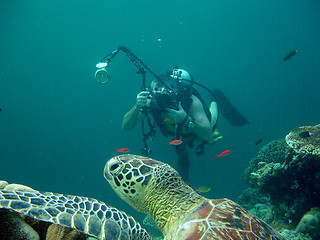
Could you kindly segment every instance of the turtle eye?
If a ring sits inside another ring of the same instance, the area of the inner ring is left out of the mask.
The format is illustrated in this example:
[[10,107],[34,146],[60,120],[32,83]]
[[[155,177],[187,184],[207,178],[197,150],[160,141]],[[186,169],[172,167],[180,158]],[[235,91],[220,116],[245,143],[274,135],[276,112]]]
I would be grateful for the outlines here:
[[117,163],[115,164],[110,167],[110,171],[113,171],[117,169],[120,165]]
[[121,163],[119,162],[115,162],[111,164],[110,163],[109,170],[110,174],[114,176],[119,174],[122,170],[124,167],[125,166]]

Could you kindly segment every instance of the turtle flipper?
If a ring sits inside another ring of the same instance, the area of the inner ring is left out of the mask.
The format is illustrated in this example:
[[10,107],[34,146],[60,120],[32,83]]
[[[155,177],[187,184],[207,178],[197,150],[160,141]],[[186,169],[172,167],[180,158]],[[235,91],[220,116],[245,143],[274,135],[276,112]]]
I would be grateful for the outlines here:
[[51,222],[62,226],[72,228],[99,239],[152,239],[148,234],[145,229],[141,228],[140,224],[133,219],[133,217],[129,216],[124,212],[109,206],[102,202],[91,198],[68,195],[59,194],[48,192],[31,192],[9,191],[2,190],[0,193],[0,208],[10,209],[41,221]]

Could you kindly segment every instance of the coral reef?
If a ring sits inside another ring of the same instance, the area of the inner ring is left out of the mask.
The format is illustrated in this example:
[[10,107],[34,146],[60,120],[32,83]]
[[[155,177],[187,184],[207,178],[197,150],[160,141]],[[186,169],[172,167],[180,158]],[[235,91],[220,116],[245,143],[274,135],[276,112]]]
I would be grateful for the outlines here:
[[310,235],[313,239],[320,239],[320,208],[312,208],[310,211],[305,214],[304,215],[296,228],[296,232],[306,233]]
[[309,154],[317,156],[320,156],[320,124],[319,124],[315,126],[306,126],[297,128],[292,130],[286,137],[286,141],[289,146],[298,154],[300,154],[304,155]]
[[[295,231],[287,229],[283,229],[280,231],[279,232],[285,239],[290,240],[313,240],[311,237],[302,233],[296,233]],[[315,240],[317,240],[317,239],[313,239]]]
[[[310,214],[302,220],[303,215],[313,207],[320,207],[320,124],[315,126],[305,126],[294,129],[283,139],[273,141],[261,148],[257,156],[250,161],[249,166],[242,175],[243,181],[247,183],[250,187],[242,193],[239,199],[240,204],[244,205],[248,209],[267,222],[271,224],[286,228],[293,231],[298,224],[306,222],[311,224],[315,224],[315,228],[320,232],[319,226],[315,223],[318,218]],[[299,234],[307,233],[311,234],[307,231],[299,231],[304,228],[300,227],[298,229]]]
[[256,158],[254,158],[250,161],[249,166],[244,172],[242,176],[243,181],[247,183],[253,187],[259,187],[264,185],[269,181],[274,179],[270,176],[275,176],[281,168],[285,161],[286,157],[288,154],[289,149],[285,141],[286,140],[275,140],[266,145],[261,148]]
[[260,193],[258,189],[250,188],[245,189],[239,198],[239,201],[244,208],[249,209],[250,209],[251,214],[252,213],[264,221],[268,223],[274,222],[273,221],[273,206],[270,201],[270,197],[261,193]]

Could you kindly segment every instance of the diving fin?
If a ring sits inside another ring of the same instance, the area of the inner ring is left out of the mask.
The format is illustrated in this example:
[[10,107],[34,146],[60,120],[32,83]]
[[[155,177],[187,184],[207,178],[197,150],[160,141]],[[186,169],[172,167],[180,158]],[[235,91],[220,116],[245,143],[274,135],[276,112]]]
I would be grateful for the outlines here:
[[240,127],[249,124],[248,120],[236,109],[225,95],[218,89],[213,89],[212,91],[214,99],[217,102],[219,109],[220,112],[223,116],[231,125]]

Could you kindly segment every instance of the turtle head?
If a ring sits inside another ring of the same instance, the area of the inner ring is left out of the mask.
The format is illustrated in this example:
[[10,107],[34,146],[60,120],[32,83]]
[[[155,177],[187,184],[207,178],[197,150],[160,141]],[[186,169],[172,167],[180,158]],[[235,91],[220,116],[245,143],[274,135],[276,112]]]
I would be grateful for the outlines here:
[[125,155],[121,155],[114,157],[107,161],[104,170],[104,176],[118,196],[121,198],[134,208],[139,211],[146,213],[148,212],[148,205],[151,204],[158,195],[161,196],[170,186],[175,185],[181,182],[183,183],[179,174],[171,167],[167,164],[157,161],[153,159],[141,156],[127,154]]

